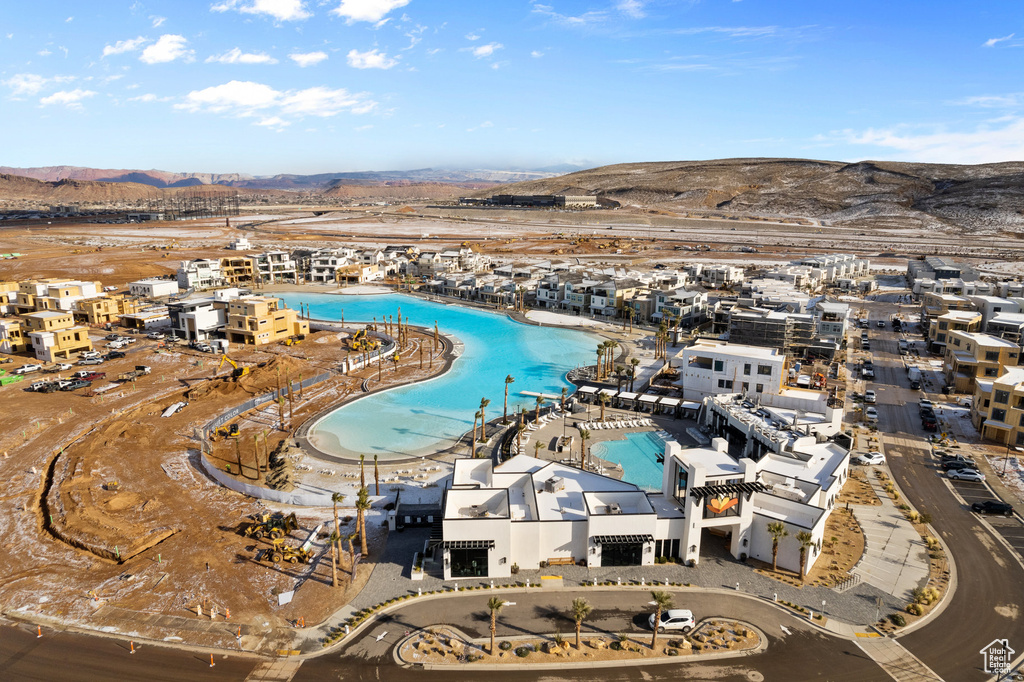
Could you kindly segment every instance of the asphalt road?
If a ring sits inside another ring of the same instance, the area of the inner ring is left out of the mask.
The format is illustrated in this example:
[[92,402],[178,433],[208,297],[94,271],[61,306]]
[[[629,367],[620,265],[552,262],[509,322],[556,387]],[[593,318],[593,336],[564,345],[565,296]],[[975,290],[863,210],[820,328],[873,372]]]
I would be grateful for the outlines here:
[[[825,635],[800,620],[764,602],[730,595],[682,591],[673,591],[675,608],[691,608],[698,619],[712,615],[745,620],[758,626],[768,635],[769,648],[761,654],[717,662],[629,667],[620,669],[582,670],[486,672],[487,679],[514,682],[539,679],[575,681],[605,680],[609,681],[712,680],[719,682],[750,682],[754,680],[799,680],[876,681],[885,678],[885,673],[852,642]],[[488,593],[436,601],[414,602],[358,635],[344,650],[344,656],[330,655],[305,662],[293,680],[297,681],[349,680],[404,680],[445,681],[453,679],[452,672],[408,670],[395,665],[390,655],[391,647],[409,631],[429,625],[451,625],[476,638],[489,636]],[[516,606],[505,607],[498,618],[498,636],[561,632],[571,642],[574,636],[574,624],[565,614],[576,593],[539,591],[510,597]],[[646,592],[593,592],[583,594],[595,608],[583,627],[584,638],[588,633],[632,631],[647,637],[651,636],[645,622],[651,612]],[[785,635],[780,626],[785,625],[793,634]],[[375,640],[382,633],[388,633],[380,643]]]
[[[987,679],[980,650],[993,640],[1006,638],[1018,653],[1024,650],[1024,618],[1019,617],[1024,600],[1024,570],[1013,555],[989,533],[974,514],[951,493],[930,453],[920,421],[917,402],[925,395],[918,391],[911,391],[898,352],[898,335],[888,328],[881,330],[871,325],[870,337],[877,378],[867,386],[878,391],[879,430],[886,434],[884,441],[888,465],[897,484],[914,507],[931,514],[933,524],[950,550],[958,572],[958,584],[944,611],[922,628],[898,639],[902,644],[947,681]],[[863,306],[868,309],[872,320],[887,319],[897,310],[894,304],[869,303]],[[929,395],[934,401],[944,396]]]

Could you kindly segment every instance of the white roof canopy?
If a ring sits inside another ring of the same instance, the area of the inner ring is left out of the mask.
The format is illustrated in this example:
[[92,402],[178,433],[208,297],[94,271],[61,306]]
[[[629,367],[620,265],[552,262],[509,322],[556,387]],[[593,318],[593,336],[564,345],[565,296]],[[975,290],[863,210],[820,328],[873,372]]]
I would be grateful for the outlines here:
[[656,403],[661,397],[661,396],[646,394],[644,394],[639,397],[640,402],[649,403]]
[[578,393],[589,394],[598,393],[598,388],[593,386],[584,386],[578,389]]

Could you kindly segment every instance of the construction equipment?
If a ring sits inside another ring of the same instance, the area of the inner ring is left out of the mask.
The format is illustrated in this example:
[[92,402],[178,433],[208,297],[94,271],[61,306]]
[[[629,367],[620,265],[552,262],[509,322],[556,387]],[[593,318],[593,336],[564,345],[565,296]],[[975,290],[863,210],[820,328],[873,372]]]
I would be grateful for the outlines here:
[[263,551],[263,558],[268,558],[273,563],[279,563],[283,560],[289,563],[310,563],[314,555],[313,551],[305,547],[297,547],[285,544],[285,537],[272,539],[272,548]]
[[217,371],[218,373],[226,361],[228,363],[233,367],[232,378],[237,379],[248,374],[249,370],[248,367],[241,366],[235,361],[225,354],[223,354],[220,364],[218,366]]
[[298,345],[305,339],[304,335],[296,335],[298,336],[288,338],[283,341],[283,345],[290,346]]
[[298,528],[298,524],[295,512],[285,516],[279,512],[272,513],[264,512],[254,515],[253,520],[243,530],[243,534],[247,537],[258,539],[268,536],[274,540],[281,539],[289,532]]
[[813,376],[813,380],[812,384],[813,388],[818,389],[824,389],[826,385],[826,378],[824,374],[820,373],[815,373]]
[[151,373],[151,369],[149,366],[141,365],[136,366],[134,371],[120,373],[117,378],[117,381],[130,381],[141,376],[147,375]]
[[366,329],[362,329],[357,331],[352,340],[352,350],[356,351],[371,350],[375,350],[379,345],[379,340],[375,337],[368,336]]
[[239,437],[239,426],[236,422],[227,426],[222,426],[216,429],[215,435],[222,438],[233,437]]

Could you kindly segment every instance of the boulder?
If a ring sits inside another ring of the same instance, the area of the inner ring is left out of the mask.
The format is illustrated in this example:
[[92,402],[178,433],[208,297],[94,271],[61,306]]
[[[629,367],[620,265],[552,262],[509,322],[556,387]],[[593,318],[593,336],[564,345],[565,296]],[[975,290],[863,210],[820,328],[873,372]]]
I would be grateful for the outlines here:
[[589,641],[589,646],[595,649],[601,650],[606,648],[607,644],[603,639],[598,638],[594,638]]
[[464,645],[462,641],[455,639],[449,639],[449,645],[453,654],[457,656],[463,655],[464,651]]

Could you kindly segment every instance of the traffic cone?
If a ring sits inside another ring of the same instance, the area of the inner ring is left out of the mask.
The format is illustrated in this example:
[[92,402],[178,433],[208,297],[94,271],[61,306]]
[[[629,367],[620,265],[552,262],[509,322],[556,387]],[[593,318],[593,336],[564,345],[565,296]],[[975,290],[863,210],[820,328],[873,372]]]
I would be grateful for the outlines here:
[[210,666],[211,668],[215,666],[213,653],[210,656]]
[[41,638],[42,637],[41,630],[41,626],[37,626],[37,638]]
[[132,640],[130,643],[130,654],[135,654],[134,643]]

